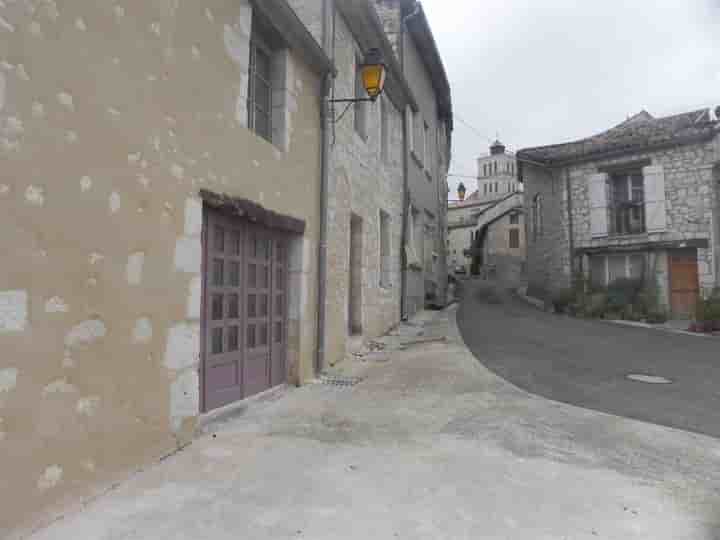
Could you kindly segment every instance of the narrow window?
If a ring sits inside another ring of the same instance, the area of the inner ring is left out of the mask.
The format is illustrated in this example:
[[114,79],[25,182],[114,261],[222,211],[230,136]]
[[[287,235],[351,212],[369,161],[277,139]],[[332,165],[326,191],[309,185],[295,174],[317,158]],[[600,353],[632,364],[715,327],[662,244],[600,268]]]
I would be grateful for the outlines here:
[[515,213],[510,215],[510,224],[515,225],[519,224],[519,213]]
[[596,289],[605,287],[607,284],[606,257],[602,256],[592,256],[590,259],[590,278],[592,287]]
[[541,194],[537,194],[533,199],[532,214],[532,223],[533,237],[535,241],[543,234],[542,203],[542,198]]
[[271,52],[257,29],[257,25],[253,23],[253,34],[250,45],[250,72],[248,94],[248,127],[260,136],[271,142],[272,136],[272,95],[271,72]]
[[427,122],[423,122],[423,162],[426,170],[428,168],[429,160],[429,153],[430,155],[429,148],[430,144],[429,133],[429,128]]
[[391,279],[391,249],[390,245],[391,223],[389,214],[381,210],[380,213],[380,286],[384,288],[389,288],[392,286]]
[[497,162],[495,162],[497,161],[493,162],[494,170],[494,174],[497,174],[498,169],[497,166]]
[[610,232],[615,235],[640,234],[646,231],[645,218],[644,189],[644,180],[641,171],[633,171],[614,174],[609,179],[609,187],[608,208]]
[[519,229],[515,228],[509,230],[509,248],[512,249],[517,249],[520,247],[519,242]]

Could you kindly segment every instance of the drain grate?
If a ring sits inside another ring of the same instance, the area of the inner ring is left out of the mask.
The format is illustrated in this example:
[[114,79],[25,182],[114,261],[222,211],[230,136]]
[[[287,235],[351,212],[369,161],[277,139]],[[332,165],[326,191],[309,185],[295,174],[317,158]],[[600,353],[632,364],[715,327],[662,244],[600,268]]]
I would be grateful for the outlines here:
[[330,386],[346,388],[347,387],[352,387],[356,385],[363,380],[361,377],[352,376],[330,375],[322,375],[320,380],[321,384]]
[[637,382],[641,382],[651,384],[669,384],[673,382],[671,380],[660,376],[658,376],[644,374],[630,374],[626,376],[626,378]]

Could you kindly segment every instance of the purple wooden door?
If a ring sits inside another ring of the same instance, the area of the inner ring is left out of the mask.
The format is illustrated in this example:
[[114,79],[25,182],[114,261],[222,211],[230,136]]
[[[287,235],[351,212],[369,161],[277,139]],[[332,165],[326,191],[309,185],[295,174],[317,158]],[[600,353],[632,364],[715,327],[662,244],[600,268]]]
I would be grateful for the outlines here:
[[206,213],[203,332],[203,368],[202,373],[203,395],[203,410],[207,411],[256,394],[286,382],[287,290],[288,284],[287,257],[288,241],[285,235],[249,223],[239,218],[228,217],[209,209]]
[[210,410],[243,398],[241,325],[242,321],[242,255],[246,233],[241,223],[216,212],[208,212],[206,222],[204,287],[205,293],[203,329],[203,356],[204,410]]

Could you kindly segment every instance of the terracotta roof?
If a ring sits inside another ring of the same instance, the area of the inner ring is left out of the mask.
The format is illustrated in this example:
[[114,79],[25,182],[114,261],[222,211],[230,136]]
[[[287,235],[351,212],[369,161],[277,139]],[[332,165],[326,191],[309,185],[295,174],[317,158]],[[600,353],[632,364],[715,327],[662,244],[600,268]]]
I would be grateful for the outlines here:
[[631,152],[653,147],[678,145],[711,138],[720,131],[720,122],[714,119],[709,109],[701,109],[681,114],[659,118],[655,118],[646,111],[642,111],[616,126],[602,133],[581,140],[560,144],[521,149],[517,154],[518,158],[542,162],[549,164],[578,161],[604,156]]

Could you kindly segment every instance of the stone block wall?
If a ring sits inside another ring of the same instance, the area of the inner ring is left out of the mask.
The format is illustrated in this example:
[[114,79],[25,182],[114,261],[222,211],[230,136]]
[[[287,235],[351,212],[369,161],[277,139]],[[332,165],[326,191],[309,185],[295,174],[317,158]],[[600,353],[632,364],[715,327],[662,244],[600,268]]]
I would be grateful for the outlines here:
[[[355,130],[353,109],[331,128],[330,170],[329,187],[328,257],[326,362],[331,365],[345,357],[348,332],[350,241],[350,222],[353,213],[362,219],[362,263],[360,269],[362,282],[361,301],[363,336],[377,338],[398,323],[400,318],[400,264],[403,188],[402,154],[403,148],[402,114],[385,94],[378,102],[359,105],[365,115],[366,137]],[[354,96],[356,60],[362,51],[343,17],[337,12],[335,24],[334,55],[339,74],[335,80],[334,94],[338,98]],[[390,217],[390,249],[391,257],[389,287],[380,287],[380,210]],[[381,107],[385,108],[387,116],[388,150],[384,160],[381,146]],[[337,118],[343,110],[339,105],[333,113]]]
[[[564,182],[560,171],[554,171],[527,163],[523,164],[525,214],[525,223],[527,246],[528,294],[540,298],[547,298],[555,290],[568,287],[571,281],[569,238],[567,226],[567,212]],[[542,233],[537,235],[533,234],[533,203],[537,195],[542,196]]]
[[[713,141],[700,144],[687,145],[659,151],[630,154],[617,158],[576,165],[569,168],[573,201],[573,215],[575,248],[610,246],[630,246],[652,242],[702,239],[708,241],[709,249],[698,249],[698,269],[701,288],[707,292],[717,285],[717,272],[713,246],[715,242],[715,216],[718,206],[717,185],[714,179],[714,167],[718,160],[717,144]],[[589,189],[587,178],[601,167],[646,159],[663,167],[665,178],[667,229],[661,232],[619,237],[591,238]]]
[[0,162],[0,250],[4,254],[0,276],[0,452],[5,458],[0,478],[6,496],[0,508],[0,531],[50,519],[65,501],[79,501],[190,440],[199,410],[199,323],[201,307],[202,206],[197,193],[202,188],[252,200],[276,212],[306,220],[306,236],[293,244],[294,285],[290,331],[292,368],[298,383],[312,374],[314,338],[320,161],[319,78],[292,50],[287,56],[285,93],[295,102],[287,106],[287,144],[271,144],[246,129],[247,41],[251,32],[252,10],[246,0],[112,2],[46,2],[0,2]]

